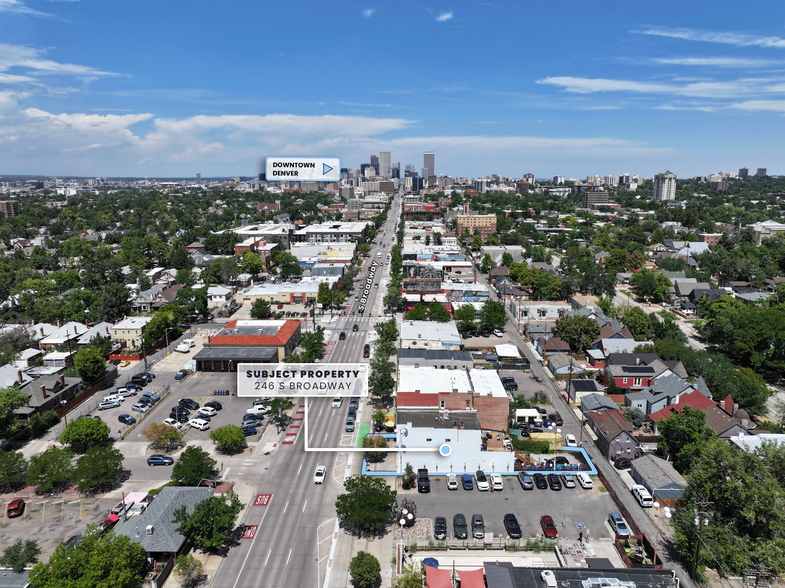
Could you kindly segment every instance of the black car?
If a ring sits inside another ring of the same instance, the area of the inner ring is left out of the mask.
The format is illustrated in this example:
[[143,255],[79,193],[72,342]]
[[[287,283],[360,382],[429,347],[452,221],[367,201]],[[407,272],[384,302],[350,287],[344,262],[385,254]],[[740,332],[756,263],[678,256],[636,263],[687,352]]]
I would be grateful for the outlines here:
[[358,324],[354,324],[352,328],[353,333],[354,332],[357,332],[359,330],[359,326]]
[[188,375],[189,371],[185,369],[180,369],[175,375],[175,379],[178,380],[183,380]]
[[136,423],[136,419],[132,416],[128,414],[121,414],[123,415],[119,415],[118,420],[120,422],[129,425]]
[[188,415],[186,415],[181,412],[176,412],[172,411],[169,415],[169,418],[171,418],[181,423],[185,423],[189,420]]
[[554,413],[550,415],[549,416],[550,420],[555,423],[556,426],[562,426],[563,424],[563,420],[559,413]]
[[547,489],[548,485],[547,481],[544,475],[540,473],[536,473],[532,476],[537,489]]
[[349,404],[349,408],[354,408],[356,409],[358,407],[359,397],[351,397],[350,400]]
[[547,410],[544,408],[539,406],[535,406],[534,409],[540,414],[545,416],[546,414],[547,416]]
[[156,377],[155,375],[149,372],[145,372],[138,374],[138,375],[145,377],[150,383]]
[[188,398],[180,399],[178,404],[182,407],[188,408],[192,410],[196,410],[200,408],[199,404],[193,400]]
[[516,517],[513,513],[509,513],[504,516],[504,525],[507,531],[510,538],[514,539],[518,539],[522,537],[522,532]]
[[118,364],[122,361],[118,359],[113,359],[115,360],[109,360],[108,364],[109,363],[111,365],[120,365]]
[[447,535],[446,517],[436,517],[434,525],[434,535],[435,539],[440,540],[445,540]]
[[559,476],[556,474],[549,474],[547,477],[551,489],[555,491],[560,491],[562,488],[562,483]]
[[509,376],[507,377],[501,377],[500,379],[502,383],[509,382],[514,382],[516,381],[514,377]]
[[133,381],[126,382],[125,387],[130,390],[134,390],[138,392],[142,390],[142,385],[139,383],[132,380]]
[[363,356],[364,358],[368,358],[370,354],[370,344],[365,344],[363,351]]
[[518,391],[519,388],[517,383],[513,382],[503,382],[503,386],[505,390],[512,391]]
[[249,427],[243,427],[242,430],[243,434],[247,437],[255,435],[258,433],[257,429],[253,427],[247,426]]
[[619,470],[624,470],[631,469],[632,465],[630,459],[624,457],[620,457],[615,460],[614,467]]
[[346,334],[345,332],[341,332],[339,336],[339,340],[345,340],[346,338]]
[[149,383],[148,379],[140,374],[136,375],[131,378],[131,382],[134,383],[138,384],[143,387],[144,387]]
[[216,401],[209,401],[204,404],[205,407],[209,407],[214,409],[218,411],[222,410],[222,404]]
[[148,457],[147,462],[149,466],[164,465],[171,465],[174,463],[174,459],[168,456],[157,454],[155,454]]
[[556,466],[563,465],[568,465],[569,461],[566,457],[562,456],[557,456],[551,459],[545,460],[544,464],[547,469],[551,470],[555,470]]
[[171,408],[171,412],[176,412],[181,413],[187,415],[189,415],[191,411],[187,408],[185,406],[177,405],[179,406],[174,406]]

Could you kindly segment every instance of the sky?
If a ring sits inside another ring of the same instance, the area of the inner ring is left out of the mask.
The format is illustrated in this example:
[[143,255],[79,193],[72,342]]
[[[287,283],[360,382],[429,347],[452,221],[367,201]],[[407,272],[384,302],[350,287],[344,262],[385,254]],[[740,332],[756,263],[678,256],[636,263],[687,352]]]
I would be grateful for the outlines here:
[[424,0],[316,2],[161,0],[0,0],[0,174],[178,177],[256,175],[267,156],[339,156],[342,167],[358,167],[380,151],[391,151],[393,161],[423,167],[423,151],[436,152],[436,173],[458,177],[497,174],[515,178],[531,172],[537,177],[637,174],[647,178],[667,168],[682,178],[763,166],[772,174],[785,174],[785,7],[780,0],[659,2],[499,0],[495,2],[457,2]]

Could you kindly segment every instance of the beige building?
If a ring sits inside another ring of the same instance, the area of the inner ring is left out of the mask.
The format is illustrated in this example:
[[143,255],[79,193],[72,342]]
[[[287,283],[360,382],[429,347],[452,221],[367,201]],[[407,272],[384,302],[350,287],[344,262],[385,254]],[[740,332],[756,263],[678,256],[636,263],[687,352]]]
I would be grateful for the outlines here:
[[496,232],[497,220],[495,214],[483,215],[462,214],[456,216],[456,235],[461,236],[466,230],[470,235],[474,235],[475,230],[479,231],[480,236],[485,240],[489,234]]
[[126,348],[136,349],[142,347],[143,339],[143,332],[147,325],[152,319],[152,317],[127,317],[110,328],[112,343],[125,343]]

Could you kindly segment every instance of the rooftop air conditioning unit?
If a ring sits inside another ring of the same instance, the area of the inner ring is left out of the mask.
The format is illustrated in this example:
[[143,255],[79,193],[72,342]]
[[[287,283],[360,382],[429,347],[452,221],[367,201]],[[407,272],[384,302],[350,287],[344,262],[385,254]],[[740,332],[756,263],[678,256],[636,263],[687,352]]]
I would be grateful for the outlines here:
[[154,525],[147,525],[146,528],[146,535],[152,535],[154,530]]

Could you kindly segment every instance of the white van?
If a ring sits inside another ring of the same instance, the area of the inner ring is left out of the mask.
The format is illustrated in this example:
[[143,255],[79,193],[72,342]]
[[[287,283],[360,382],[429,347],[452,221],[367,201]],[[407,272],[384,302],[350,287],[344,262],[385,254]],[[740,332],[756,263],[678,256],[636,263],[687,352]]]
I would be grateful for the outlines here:
[[182,342],[182,344],[186,345],[190,348],[191,348],[195,346],[195,341],[191,339],[184,339]]
[[634,485],[631,489],[633,495],[642,507],[648,508],[653,506],[653,499],[651,495],[645,487],[641,485]]
[[589,489],[593,488],[593,482],[590,476],[583,472],[575,473],[575,477],[582,488]]
[[176,346],[174,350],[177,352],[182,353],[189,353],[190,351],[190,347],[184,343],[181,343]]

